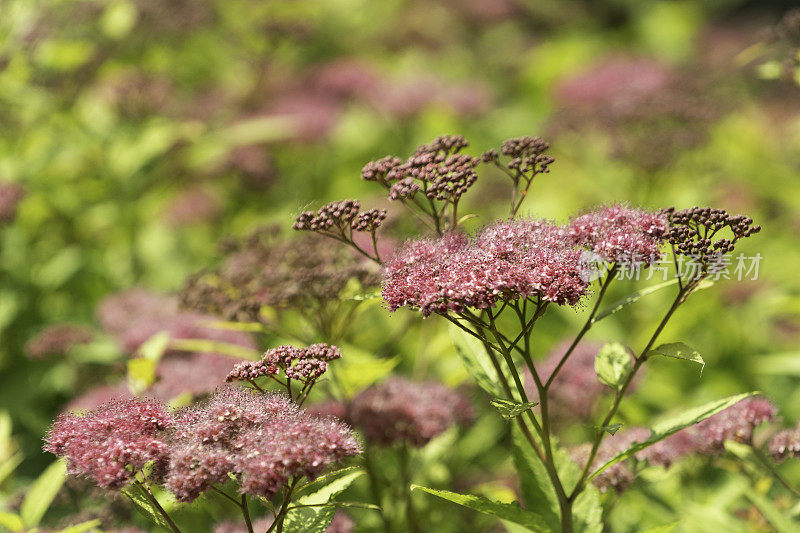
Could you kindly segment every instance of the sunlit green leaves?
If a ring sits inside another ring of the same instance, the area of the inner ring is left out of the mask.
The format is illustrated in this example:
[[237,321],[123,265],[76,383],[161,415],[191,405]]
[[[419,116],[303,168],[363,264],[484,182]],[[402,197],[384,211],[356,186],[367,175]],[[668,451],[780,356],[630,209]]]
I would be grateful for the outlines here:
[[631,370],[631,357],[627,349],[620,343],[615,342],[604,345],[599,351],[595,359],[595,370],[600,381],[613,389],[617,390],[621,388]]
[[508,400],[495,398],[490,401],[491,405],[497,409],[506,420],[510,420],[538,405],[538,402],[516,402]]
[[674,358],[678,359],[682,359],[694,362],[701,366],[701,374],[705,366],[705,362],[699,352],[682,342],[671,343],[663,344],[653,349],[647,354],[648,356],[655,355]]
[[293,502],[296,507],[287,514],[284,525],[284,531],[288,533],[323,533],[327,528],[333,518],[335,507],[331,499],[346,489],[358,478],[365,473],[360,470],[347,473],[314,492],[301,497]]
[[43,473],[36,479],[30,487],[20,507],[20,516],[25,526],[31,528],[38,526],[42,518],[65,481],[66,471],[66,464],[60,460],[53,463],[45,469]]
[[482,513],[523,526],[534,532],[549,532],[553,530],[541,516],[533,512],[523,509],[516,503],[504,503],[493,501],[483,497],[466,494],[461,494],[449,491],[434,489],[417,485],[412,485],[411,490],[420,490]]
[[170,529],[169,525],[159,511],[145,492],[143,488],[136,483],[120,491],[130,499],[137,511],[153,523],[166,529]]

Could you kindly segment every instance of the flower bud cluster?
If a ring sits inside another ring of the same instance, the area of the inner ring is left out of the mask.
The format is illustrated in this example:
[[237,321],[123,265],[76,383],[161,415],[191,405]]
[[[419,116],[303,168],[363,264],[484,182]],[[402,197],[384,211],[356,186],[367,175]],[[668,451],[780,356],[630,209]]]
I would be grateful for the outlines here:
[[169,452],[169,445],[165,431],[173,427],[172,419],[162,404],[148,400],[128,400],[124,401],[110,401],[87,413],[63,413],[57,418],[45,439],[45,450],[65,459],[70,473],[89,477],[103,488],[118,489],[132,482],[136,473],[151,461],[159,463],[165,461]]
[[769,441],[769,451],[774,460],[781,462],[789,458],[800,458],[800,427],[783,430],[775,434]]
[[362,178],[368,181],[375,181],[389,190],[389,199],[394,200],[412,199],[420,190],[428,199],[454,203],[478,180],[475,168],[481,160],[458,152],[470,144],[460,135],[437,137],[432,143],[419,146],[413,155],[404,162],[399,158],[390,156],[368,163],[362,168]]
[[316,380],[327,370],[327,363],[341,357],[340,350],[335,346],[322,343],[312,345],[306,348],[297,348],[286,344],[267,351],[260,360],[244,362],[237,364],[227,377],[225,381],[251,381],[261,376],[276,375],[282,370],[288,378],[308,382]]
[[[677,210],[673,207],[665,209],[661,212],[668,219],[669,227],[665,235],[666,240],[673,246],[676,253],[692,258],[706,269],[714,264],[723,254],[732,252],[737,241],[760,232],[761,226],[753,224],[753,219],[743,215],[731,215],[722,209],[696,206],[688,209]],[[731,231],[732,238],[715,238],[719,232],[727,228]]]
[[725,441],[730,440],[748,444],[752,443],[752,439],[755,428],[763,423],[773,421],[777,413],[777,409],[768,399],[761,397],[752,397],[743,400],[688,429],[694,436],[698,445],[698,452],[707,455],[715,455],[723,453]]

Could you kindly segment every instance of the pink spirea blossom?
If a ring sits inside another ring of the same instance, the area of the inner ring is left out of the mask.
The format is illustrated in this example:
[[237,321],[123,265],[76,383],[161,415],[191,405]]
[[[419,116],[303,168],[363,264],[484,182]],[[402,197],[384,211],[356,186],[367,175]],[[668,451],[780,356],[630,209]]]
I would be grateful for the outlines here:
[[769,451],[771,456],[777,461],[783,461],[789,458],[800,458],[800,428],[786,429],[775,434],[769,441]]
[[315,417],[300,409],[285,396],[258,394],[236,387],[219,388],[205,403],[179,412],[176,416],[176,427],[173,437],[173,447],[165,480],[166,487],[181,501],[192,501],[213,484],[226,482],[230,473],[241,478],[241,490],[246,493],[270,497],[293,476],[316,477],[333,464],[360,453],[360,445],[347,426],[333,419]]
[[564,228],[540,220],[520,220],[497,223],[485,228],[474,238],[458,233],[450,233],[438,239],[423,239],[407,243],[386,265],[382,296],[391,311],[406,306],[417,308],[426,316],[435,313],[460,312],[467,308],[485,309],[493,307],[500,301],[536,298],[562,305],[575,305],[586,292],[587,284],[581,261],[581,251],[570,242]]
[[56,324],[47,327],[42,330],[25,345],[25,353],[28,358],[35,359],[39,359],[51,355],[63,355],[74,346],[90,342],[94,336],[93,332],[88,327],[71,324]]
[[390,445],[395,443],[404,442],[414,446],[422,446],[454,424],[466,422],[474,415],[469,403],[462,395],[440,384],[431,382],[416,382],[401,378],[391,378],[383,383],[365,390],[354,399],[349,408],[348,419],[362,431],[367,441],[379,445]]
[[88,413],[63,413],[56,419],[45,440],[45,450],[65,459],[71,473],[88,477],[104,488],[117,489],[129,484],[134,478],[134,474],[150,461],[163,462],[170,450],[164,432],[172,426],[172,418],[161,403],[148,400],[109,401]]
[[768,399],[761,397],[751,397],[743,400],[699,423],[689,429],[698,441],[700,453],[711,455],[724,453],[724,441],[731,440],[746,443],[752,442],[753,433],[756,427],[763,423],[773,421],[777,413],[777,408]]
[[607,262],[633,266],[654,264],[661,256],[661,245],[667,229],[667,219],[660,214],[621,205],[608,205],[574,218],[569,225],[569,235],[577,245],[583,246]]

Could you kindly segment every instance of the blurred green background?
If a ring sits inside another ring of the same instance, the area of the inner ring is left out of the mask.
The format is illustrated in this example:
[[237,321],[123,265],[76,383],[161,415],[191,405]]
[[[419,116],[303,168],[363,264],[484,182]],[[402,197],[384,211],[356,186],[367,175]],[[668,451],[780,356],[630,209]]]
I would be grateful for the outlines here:
[[[103,297],[137,286],[168,294],[181,288],[190,274],[220,261],[219,241],[227,236],[244,237],[254,226],[275,223],[288,230],[296,213],[339,198],[359,198],[372,207],[386,206],[378,191],[359,178],[362,164],[387,154],[404,155],[440,134],[464,134],[476,155],[515,135],[542,135],[552,144],[553,172],[538,181],[525,208],[530,214],[564,221],[576,211],[604,202],[624,201],[648,207],[710,205],[750,215],[765,228],[742,249],[763,256],[757,281],[723,281],[689,302],[663,335],[664,341],[685,340],[700,351],[708,364],[702,374],[673,360],[656,361],[623,414],[632,424],[646,424],[654,415],[740,391],[762,389],[776,402],[787,426],[800,417],[800,246],[800,90],[794,77],[797,49],[775,37],[773,29],[792,2],[591,0],[0,0],[0,185],[25,190],[13,217],[0,223],[0,412],[0,460],[11,466],[0,470],[0,507],[14,508],[29,484],[53,459],[40,451],[42,437],[54,416],[73,398],[96,384],[123,380],[127,353],[97,326],[96,309]],[[446,328],[434,318],[421,323],[400,312],[390,318],[375,304],[358,315],[367,332],[347,339],[367,358],[393,358],[396,372],[457,385],[469,380],[453,351]],[[616,531],[636,530],[636,523],[669,521],[680,506],[688,517],[707,516],[709,532],[718,525],[705,503],[718,487],[712,482],[680,485],[680,471],[655,484],[659,506],[638,490],[625,495],[612,519]],[[591,338],[640,344],[668,301],[657,293],[643,305],[621,312],[591,331]],[[49,324],[84,325],[96,333],[90,345],[48,358],[27,357],[25,347]],[[484,172],[468,202],[478,215],[472,229],[505,213],[503,178]],[[487,479],[510,475],[499,420],[493,440],[466,460]],[[578,315],[564,309],[542,320],[540,356],[582,322]],[[728,509],[719,523],[736,531],[769,527]],[[616,286],[612,299],[636,290],[634,281]],[[388,330],[402,339],[376,354]]]

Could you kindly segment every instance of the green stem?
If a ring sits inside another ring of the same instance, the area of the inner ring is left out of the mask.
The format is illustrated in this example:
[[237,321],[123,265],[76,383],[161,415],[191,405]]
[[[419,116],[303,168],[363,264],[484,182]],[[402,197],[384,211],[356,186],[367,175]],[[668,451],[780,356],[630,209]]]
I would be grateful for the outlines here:
[[406,517],[409,529],[413,533],[420,533],[421,531],[415,512],[413,505],[412,497],[410,489],[411,481],[408,446],[404,442],[400,447],[399,454],[401,474],[403,485],[403,492],[405,499],[405,505]]
[[254,533],[254,531],[251,518],[249,513],[246,495],[242,493],[240,507],[249,533]]
[[138,485],[145,495],[147,497],[167,523],[174,533],[181,533],[181,531],[173,520],[163,508],[147,486],[137,480],[134,484]]
[[392,525],[385,511],[383,506],[382,487],[377,477],[374,463],[372,459],[372,455],[369,447],[365,447],[363,456],[364,458],[365,469],[369,480],[373,501],[380,509],[380,514],[384,524],[384,528],[386,532],[392,531]]
[[800,491],[785,479],[780,473],[772,462],[759,450],[751,444],[752,449],[756,458],[760,461],[767,470],[779,483],[796,496],[800,498]]

